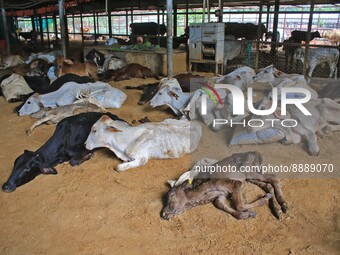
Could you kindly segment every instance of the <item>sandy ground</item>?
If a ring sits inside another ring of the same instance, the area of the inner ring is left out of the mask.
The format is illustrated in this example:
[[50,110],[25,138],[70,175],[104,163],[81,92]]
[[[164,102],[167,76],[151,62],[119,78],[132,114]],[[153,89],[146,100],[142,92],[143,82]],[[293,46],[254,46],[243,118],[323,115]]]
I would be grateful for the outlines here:
[[[75,168],[66,163],[56,166],[59,174],[55,176],[39,176],[34,180],[11,193],[0,192],[0,254],[131,254],[297,254],[339,254],[340,246],[340,179],[313,179],[291,178],[282,180],[283,192],[290,206],[290,211],[279,220],[275,219],[266,206],[255,209],[257,216],[252,219],[240,221],[210,205],[199,206],[175,218],[169,222],[161,219],[160,214],[168,187],[166,181],[175,178],[188,169],[191,163],[189,155],[173,160],[150,160],[146,166],[119,173],[113,169],[120,162],[109,150],[103,149],[96,153],[92,159]],[[26,149],[37,150],[51,135],[56,127],[44,125],[34,130],[32,136],[27,137],[24,130],[35,121],[29,117],[19,117],[13,113],[13,109],[17,104],[9,104],[1,97],[0,102],[0,145],[0,177],[1,183],[6,181],[11,172],[14,160]],[[283,145],[278,143],[266,145],[254,145],[227,147],[224,130],[215,135],[226,145],[218,151],[215,158],[223,158],[235,152],[260,151],[266,163],[333,163],[335,171],[340,172],[340,136],[335,135],[319,138],[321,153],[318,157],[310,157],[301,145]],[[136,104],[141,92],[130,90],[126,101],[121,109],[111,111],[129,122],[148,116],[153,121],[160,121],[173,115],[164,108],[154,109]],[[246,200],[250,201],[264,193],[256,187],[248,183],[244,191]],[[215,142],[203,137],[197,154],[204,156],[204,152],[214,147]],[[121,89],[126,85],[138,85],[152,80],[134,79],[114,84]]]

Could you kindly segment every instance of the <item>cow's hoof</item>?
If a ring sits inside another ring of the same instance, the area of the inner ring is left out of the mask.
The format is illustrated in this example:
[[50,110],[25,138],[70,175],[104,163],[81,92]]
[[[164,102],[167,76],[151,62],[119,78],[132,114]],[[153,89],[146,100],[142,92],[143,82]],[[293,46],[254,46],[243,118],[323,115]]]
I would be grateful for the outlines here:
[[32,134],[32,131],[29,129],[26,130],[26,135],[29,136]]
[[284,203],[281,205],[281,209],[283,213],[287,213],[288,211],[288,207],[289,209],[288,204],[289,203]]

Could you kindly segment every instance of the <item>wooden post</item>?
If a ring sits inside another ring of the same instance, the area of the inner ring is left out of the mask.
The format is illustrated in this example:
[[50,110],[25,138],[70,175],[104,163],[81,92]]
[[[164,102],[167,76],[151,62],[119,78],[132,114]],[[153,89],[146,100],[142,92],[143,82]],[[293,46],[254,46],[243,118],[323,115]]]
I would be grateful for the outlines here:
[[83,17],[82,15],[83,9],[82,5],[79,4],[79,1],[77,1],[77,2],[80,7],[80,11],[79,9],[80,15],[80,19],[81,35],[82,47],[82,51],[84,51],[84,41],[83,26]]
[[95,44],[96,46],[97,40],[96,35],[97,35],[96,20],[95,4],[95,1],[93,1],[93,20],[94,32]]
[[74,17],[74,13],[72,13],[72,21],[73,35],[73,39],[75,39],[75,24]]

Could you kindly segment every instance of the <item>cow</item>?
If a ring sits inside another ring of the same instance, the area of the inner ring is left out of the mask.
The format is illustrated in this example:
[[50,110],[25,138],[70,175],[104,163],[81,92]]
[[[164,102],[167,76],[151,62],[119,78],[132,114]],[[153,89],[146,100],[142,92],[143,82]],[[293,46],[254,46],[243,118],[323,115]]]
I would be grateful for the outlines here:
[[126,61],[120,58],[113,56],[104,54],[95,49],[91,49],[93,50],[89,51],[85,58],[88,61],[92,61],[96,63],[97,67],[98,73],[101,73],[108,70],[117,70],[126,66]]
[[[288,205],[283,196],[279,180],[273,175],[250,172],[241,172],[240,169],[251,168],[249,169],[261,168],[263,160],[261,155],[257,152],[248,152],[244,153],[236,153],[220,161],[209,159],[203,159],[198,162],[187,172],[181,175],[177,181],[168,181],[171,187],[167,195],[167,202],[161,213],[163,219],[170,220],[175,216],[197,205],[213,202],[216,207],[230,214],[238,219],[243,219],[255,216],[255,213],[247,210],[254,206],[263,205],[264,201],[268,202],[275,217],[279,219],[282,212],[286,213],[288,209]],[[246,181],[255,184],[265,191],[266,195],[255,202],[248,205],[244,204],[241,194],[242,187]],[[237,169],[233,173],[229,172],[211,172],[215,167],[231,167]],[[229,207],[226,200],[230,192],[233,199],[234,208]],[[209,170],[204,172],[199,170],[207,166]],[[279,202],[280,210],[275,206],[275,202]]]
[[185,154],[193,152],[197,147],[202,134],[201,127],[197,122],[189,121],[185,119],[180,120],[168,119],[158,123],[150,122],[133,127],[125,122],[114,120],[110,116],[104,116],[93,125],[91,132],[86,141],[85,145],[88,150],[92,150],[99,147],[105,147],[114,152],[117,157],[125,161],[117,166],[116,170],[120,172],[147,164],[148,160],[152,158],[157,159],[168,159],[179,158]]
[[56,108],[52,109],[42,109],[38,112],[31,115],[32,118],[38,118],[39,120],[32,124],[32,126],[25,131],[28,136],[32,134],[34,128],[35,128],[44,123],[48,123],[56,124],[60,122],[64,118],[86,112],[106,112],[106,109],[97,106],[97,105],[84,101],[86,102],[79,102],[80,100],[78,101],[77,101],[73,104],[64,106],[60,106]]
[[[269,83],[272,87],[276,87],[280,88],[285,87],[292,87],[303,88],[309,90],[311,94],[311,98],[313,99],[317,99],[318,97],[318,93],[312,88],[308,85],[303,75],[295,74],[287,74],[277,69],[272,65],[267,66],[267,67],[260,69],[255,78],[255,82],[260,83]],[[295,95],[298,97],[300,96]]]
[[[283,50],[285,54],[285,66],[286,70],[291,71],[289,70],[294,70],[297,69],[298,65],[298,62],[294,63],[294,55],[296,49],[300,47],[299,45],[293,42],[292,38],[290,38],[283,41]],[[295,63],[295,69],[294,69],[294,65]]]
[[326,38],[332,43],[336,45],[339,44],[340,40],[340,30],[338,29],[334,29],[330,31],[325,31],[322,33],[322,37],[325,38]]
[[75,100],[86,97],[90,97],[94,98],[96,102],[100,102],[100,106],[106,108],[120,108],[123,103],[127,97],[125,93],[113,87],[106,83],[100,82],[79,84],[74,82],[68,82],[56,91],[50,93],[39,95],[40,94],[35,94],[28,98],[25,103],[18,112],[19,116],[29,115],[33,113],[37,112],[43,107],[47,107],[54,108],[60,106],[72,104]]
[[50,64],[54,64],[58,56],[62,56],[62,52],[60,50],[56,50],[48,53],[41,53],[43,52],[37,53],[32,53],[25,62],[27,64],[31,63],[33,60],[38,59],[42,59],[46,61]]
[[57,71],[56,69],[57,75],[59,77],[65,74],[70,73],[76,74],[80,76],[89,76],[95,78],[97,77],[97,68],[95,64],[89,62],[81,63],[73,63],[70,59],[66,59],[62,56],[58,56],[56,61],[56,65]]
[[[234,38],[244,38],[247,40],[257,40],[258,36],[258,25],[250,23],[246,23],[228,22],[230,23],[225,23],[225,35],[232,35],[236,37]],[[263,37],[267,30],[264,24],[260,24],[260,32],[259,37],[261,41]]]
[[[260,116],[254,115],[253,119],[261,120],[265,125],[249,128],[252,133],[272,127],[271,123],[273,123],[273,127],[284,132],[285,134],[285,138],[282,142],[285,144],[297,144],[305,140],[307,144],[309,154],[313,156],[318,155],[320,150],[317,141],[316,133],[330,133],[333,131],[340,131],[340,105],[329,98],[322,99],[312,99],[306,103],[304,103],[304,106],[312,115],[305,115],[294,105],[289,104],[286,106],[287,112],[285,116],[280,114],[280,107],[273,114]],[[268,122],[264,119],[278,119],[279,121]],[[285,120],[285,126],[281,125],[282,120]],[[293,120],[295,120],[299,125],[295,125]]]
[[[49,83],[49,79],[45,76],[34,76],[36,77],[23,76],[29,87],[35,92],[39,94],[45,94],[50,93],[56,91],[62,87],[65,83],[70,82],[75,82],[79,84],[88,83],[94,82],[95,81],[91,78],[87,76],[79,76],[75,74],[66,74],[54,80],[50,85]],[[31,93],[26,96],[20,98],[24,101],[24,103],[15,108],[14,112],[16,112],[17,113],[24,104],[27,99],[35,93]]]
[[[303,31],[295,30],[291,32],[291,36],[290,38],[292,42],[297,43],[301,43],[303,41],[307,41],[307,31]],[[310,41],[314,39],[315,38],[320,38],[321,36],[319,32],[317,31],[310,33]]]
[[6,69],[11,67],[15,67],[16,66],[24,63],[24,61],[20,55],[9,55],[7,56],[0,56],[0,70],[2,69]]
[[[15,160],[13,169],[11,174],[7,181],[2,186],[3,191],[8,192],[13,192],[16,188],[29,182],[37,176],[41,174],[57,174],[57,171],[54,167],[64,162],[69,161],[70,165],[73,166],[78,165],[89,159],[95,149],[91,150],[86,149],[84,145],[94,123],[104,115],[104,113],[92,112],[90,113],[84,113],[66,118],[59,122],[51,138],[35,152],[26,150]],[[119,117],[110,113],[105,113],[105,115],[113,119],[122,121]]]
[[158,75],[153,74],[151,70],[148,68],[136,63],[131,63],[117,70],[108,70],[103,73],[102,79],[104,80],[108,80],[112,78],[115,81],[120,81],[129,79],[134,78],[144,78],[153,77],[157,79],[159,78]]
[[130,26],[131,34],[136,35],[156,35],[158,34],[163,35],[166,33],[167,29],[165,25],[163,24],[158,24],[154,22],[148,22],[144,23],[131,23]]
[[29,76],[39,76],[46,75],[52,65],[47,61],[45,59],[41,59],[39,58],[31,61],[28,65],[29,69],[26,75]]
[[[317,65],[322,64],[328,63],[330,70],[329,78],[332,78],[334,75],[334,79],[337,79],[337,65],[339,58],[339,50],[334,48],[325,48],[321,47],[319,48],[310,48],[309,50],[308,63],[307,65],[308,69],[308,76],[311,77],[314,70]],[[304,59],[305,51],[303,48],[297,48],[295,51],[294,55],[294,59],[300,60],[303,64],[304,63]]]
[[240,40],[236,40],[235,36],[233,35],[225,35],[224,54],[224,67],[228,66],[227,65],[227,62],[230,61],[236,57],[240,55],[243,49],[243,42]]
[[[133,89],[142,90],[143,92],[139,102],[138,103],[139,105],[143,105],[150,101],[156,94],[159,88],[160,88],[160,84],[161,83],[157,82],[156,83],[152,83],[143,85],[135,86],[127,86],[124,88],[129,89]],[[173,78],[177,79],[178,82],[183,92],[189,92],[197,89],[201,87],[201,85],[197,87],[197,83],[193,82],[199,79],[203,79],[203,77],[198,75],[194,75],[190,73],[186,73],[188,74],[180,74],[173,76]]]

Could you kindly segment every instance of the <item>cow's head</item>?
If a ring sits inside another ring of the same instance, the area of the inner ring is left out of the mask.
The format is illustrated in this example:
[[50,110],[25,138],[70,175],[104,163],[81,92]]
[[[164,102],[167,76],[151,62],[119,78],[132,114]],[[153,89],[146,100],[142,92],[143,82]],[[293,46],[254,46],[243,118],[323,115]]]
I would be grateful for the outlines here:
[[156,94],[159,88],[158,83],[154,83],[156,84],[149,84],[149,86],[143,87],[143,93],[141,97],[139,102],[138,103],[139,105],[143,105],[151,100]]
[[163,78],[160,83],[159,85],[159,89],[154,97],[151,99],[150,104],[153,107],[170,104],[173,100],[177,100],[179,99],[179,95],[182,91],[182,90],[176,78]]
[[130,125],[124,121],[116,120],[111,119],[108,115],[104,115],[92,126],[91,131],[85,143],[85,147],[89,150],[93,150],[94,148],[103,147],[107,147],[108,143],[109,143],[108,138],[108,133],[112,133],[123,132],[126,127],[130,127]]
[[26,100],[26,101],[23,105],[18,112],[18,115],[21,116],[29,115],[33,113],[38,112],[41,108],[41,104],[39,104],[38,99],[39,94],[35,94]]
[[274,82],[275,79],[285,74],[281,71],[277,69],[272,65],[270,65],[266,67],[261,69],[260,70],[257,74],[255,78],[255,81],[259,83],[265,83],[269,82],[270,83]]
[[295,50],[293,58],[301,61],[304,61],[304,53],[305,55],[304,49],[299,47],[300,48],[298,48]]
[[193,207],[192,203],[190,203],[190,200],[186,192],[188,190],[192,188],[192,185],[187,182],[187,181],[177,186],[172,187],[168,193],[167,194],[167,199],[166,204],[162,210],[161,215],[162,218],[166,220],[170,220],[175,216],[182,213],[187,210]]
[[3,191],[8,192],[13,192],[16,188],[29,182],[41,173],[46,174],[57,174],[57,172],[54,168],[46,166],[43,162],[39,154],[31,151],[25,150],[24,153],[17,158],[14,163],[14,167],[11,174],[9,178],[2,186]]

